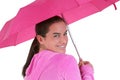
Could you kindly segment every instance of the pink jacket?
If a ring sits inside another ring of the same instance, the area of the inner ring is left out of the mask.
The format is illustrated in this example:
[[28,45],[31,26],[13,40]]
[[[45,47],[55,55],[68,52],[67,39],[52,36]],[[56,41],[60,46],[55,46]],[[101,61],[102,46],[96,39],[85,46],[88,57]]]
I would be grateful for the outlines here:
[[[39,53],[35,55],[34,56],[28,68],[27,67],[26,75],[24,79],[27,80],[94,80],[93,77],[93,69],[88,65],[86,65],[82,66],[80,70],[79,69],[78,65],[74,57],[70,55],[59,53],[52,52],[52,51],[51,51],[46,50],[42,51]],[[80,72],[81,69],[82,75]]]

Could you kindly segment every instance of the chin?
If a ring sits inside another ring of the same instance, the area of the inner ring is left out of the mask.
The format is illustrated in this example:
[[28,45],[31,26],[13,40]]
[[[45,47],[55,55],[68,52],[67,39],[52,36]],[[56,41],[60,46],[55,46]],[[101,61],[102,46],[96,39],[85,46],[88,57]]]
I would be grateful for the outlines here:
[[63,50],[60,50],[56,52],[62,53],[66,54],[64,53],[67,51]]

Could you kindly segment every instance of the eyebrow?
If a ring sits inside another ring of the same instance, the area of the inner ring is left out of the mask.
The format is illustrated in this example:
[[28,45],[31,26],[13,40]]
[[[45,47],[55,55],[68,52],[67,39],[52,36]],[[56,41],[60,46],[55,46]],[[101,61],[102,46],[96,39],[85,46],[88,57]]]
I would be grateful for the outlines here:
[[57,32],[54,32],[56,33],[52,33],[55,34],[61,34]]
[[[55,34],[60,34],[62,33],[54,32],[56,33],[52,33]],[[67,30],[63,33],[65,33],[69,30]]]

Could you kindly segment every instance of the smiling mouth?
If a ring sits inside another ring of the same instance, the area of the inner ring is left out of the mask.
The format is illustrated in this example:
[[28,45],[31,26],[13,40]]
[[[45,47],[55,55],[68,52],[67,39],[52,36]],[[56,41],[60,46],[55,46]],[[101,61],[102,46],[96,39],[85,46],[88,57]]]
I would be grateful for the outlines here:
[[56,46],[61,49],[66,49],[66,46]]

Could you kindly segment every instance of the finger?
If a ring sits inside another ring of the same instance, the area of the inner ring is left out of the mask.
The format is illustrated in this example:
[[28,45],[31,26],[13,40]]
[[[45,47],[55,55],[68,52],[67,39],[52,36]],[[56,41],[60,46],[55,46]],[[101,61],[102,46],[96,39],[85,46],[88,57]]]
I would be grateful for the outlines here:
[[80,59],[79,66],[85,65],[83,64],[85,63],[81,60]]
[[88,61],[84,61],[85,66],[86,64],[90,64],[90,62]]

